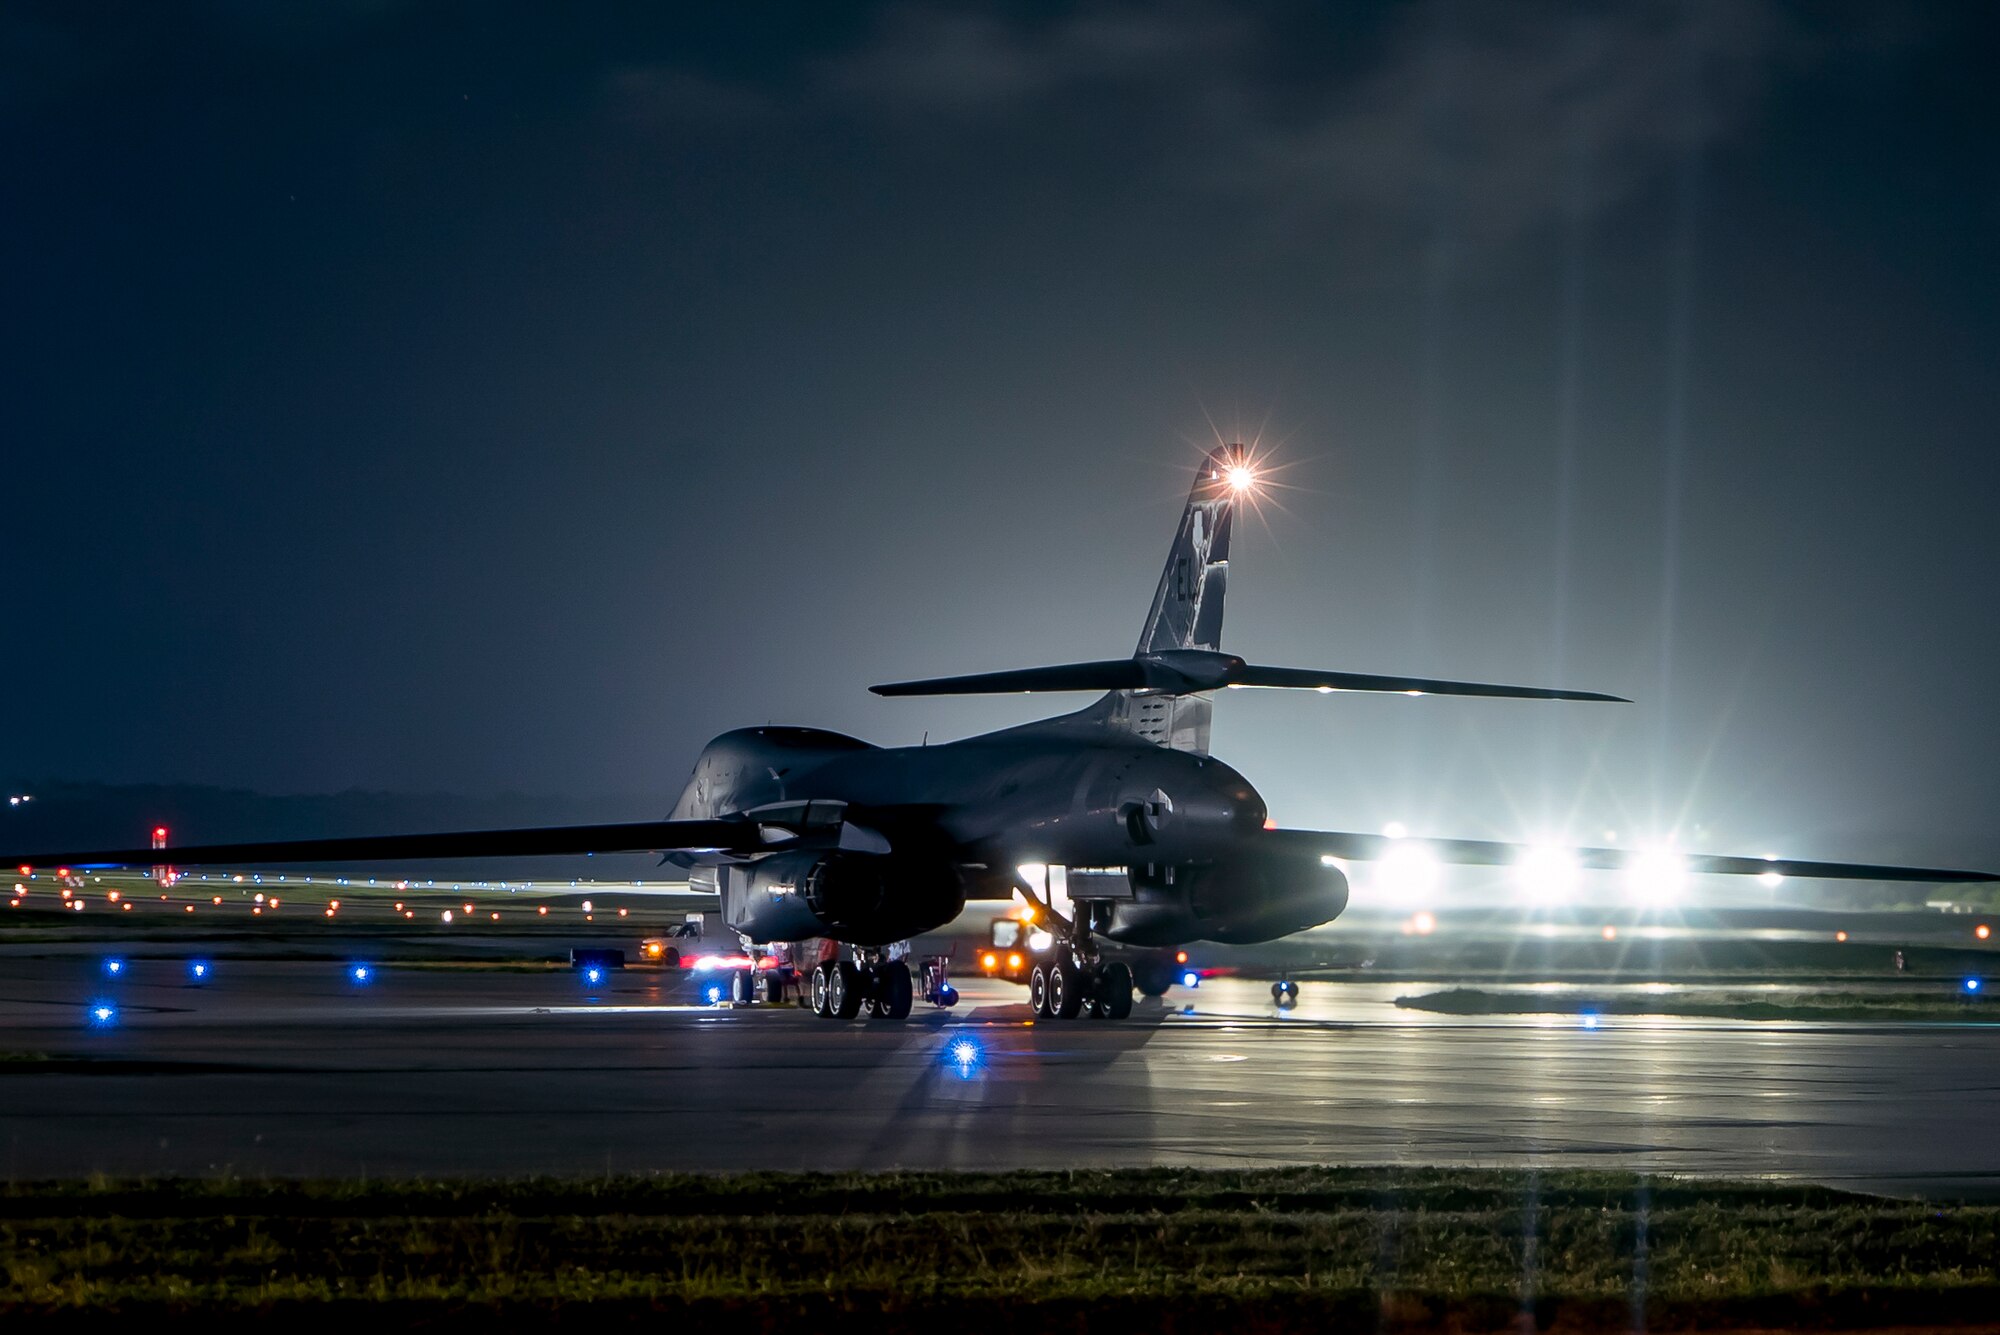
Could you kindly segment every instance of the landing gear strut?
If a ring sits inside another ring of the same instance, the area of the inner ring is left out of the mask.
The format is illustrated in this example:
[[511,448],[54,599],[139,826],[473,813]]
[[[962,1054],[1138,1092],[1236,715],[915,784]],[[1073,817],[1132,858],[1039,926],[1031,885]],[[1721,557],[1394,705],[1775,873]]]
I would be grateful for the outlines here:
[[1092,1018],[1123,1019],[1131,1015],[1134,984],[1132,971],[1124,962],[1103,962],[1088,926],[1089,916],[1080,904],[1076,922],[1071,924],[1050,913],[1051,924],[1060,929],[1052,955],[1034,966],[1029,979],[1030,1000],[1037,1017],[1050,1019]]

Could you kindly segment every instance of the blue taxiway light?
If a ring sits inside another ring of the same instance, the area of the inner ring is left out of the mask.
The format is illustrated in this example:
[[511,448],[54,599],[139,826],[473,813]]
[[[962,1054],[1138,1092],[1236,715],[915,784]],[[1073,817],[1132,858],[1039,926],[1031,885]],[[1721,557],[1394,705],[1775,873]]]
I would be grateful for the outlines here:
[[1181,975],[1181,981],[1184,986],[1195,989],[1200,983],[1200,976],[1195,970],[1188,970]]
[[357,984],[366,984],[373,978],[373,970],[367,965],[358,964],[350,967],[349,974],[350,980]]
[[118,1012],[115,1004],[107,1000],[94,1001],[87,1009],[86,1016],[87,1023],[93,1028],[108,1028],[117,1024]]
[[593,985],[602,981],[603,973],[601,968],[593,966],[584,971],[584,977],[586,982]]
[[1593,1012],[1586,1012],[1581,1015],[1580,1020],[1582,1028],[1595,1030],[1599,1023],[1599,1016]]
[[960,1078],[969,1079],[983,1063],[983,1052],[979,1044],[970,1038],[961,1037],[954,1039],[947,1044],[943,1055],[946,1063]]
[[709,1004],[717,1004],[722,1000],[723,990],[720,985],[711,985],[705,989],[704,996]]
[[1968,977],[1964,982],[1964,988],[1967,993],[1977,993],[1981,987],[1981,979],[1974,977]]
[[104,961],[103,967],[106,974],[115,977],[121,975],[126,963],[120,958],[109,958]]
[[205,981],[210,971],[210,965],[205,961],[191,961],[187,969],[191,980],[198,983]]

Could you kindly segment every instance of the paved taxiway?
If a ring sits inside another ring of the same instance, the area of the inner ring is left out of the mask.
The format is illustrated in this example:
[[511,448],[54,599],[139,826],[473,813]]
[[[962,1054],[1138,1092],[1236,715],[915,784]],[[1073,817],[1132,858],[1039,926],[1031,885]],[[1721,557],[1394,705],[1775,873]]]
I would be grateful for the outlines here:
[[[893,1022],[830,1023],[793,1008],[735,1011],[695,1006],[685,978],[634,969],[591,997],[570,974],[382,970],[360,987],[335,963],[219,960],[207,986],[187,986],[184,962],[135,959],[112,981],[86,958],[15,958],[0,972],[0,1168],[11,1180],[90,1174],[506,1174],[709,1169],[838,1169],[1382,1163],[1613,1167],[1807,1179],[1873,1189],[2000,1195],[2000,1026],[1812,1024],[1604,1018],[1592,1028],[1554,1017],[1459,1018],[1397,1011],[1388,1002],[1413,984],[1309,984],[1297,1009],[1280,1015],[1262,983],[1225,978],[1141,1007],[1131,1022],[1030,1022],[1020,988],[973,979],[958,1010]],[[85,1029],[87,1002],[115,999],[116,1025]],[[946,1053],[961,1038],[978,1045],[978,1060],[961,1067]]]

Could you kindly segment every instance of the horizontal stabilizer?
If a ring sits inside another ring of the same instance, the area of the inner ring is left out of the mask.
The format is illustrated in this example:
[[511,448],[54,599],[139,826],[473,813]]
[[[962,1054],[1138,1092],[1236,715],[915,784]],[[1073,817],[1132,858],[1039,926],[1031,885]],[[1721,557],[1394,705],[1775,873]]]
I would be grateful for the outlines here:
[[1028,692],[1143,690],[1178,696],[1239,687],[1581,701],[1626,702],[1622,697],[1593,692],[1253,665],[1234,655],[1198,650],[1165,650],[1121,660],[1098,661],[891,683],[870,688],[881,696],[947,695]]
[[1556,848],[1505,842],[1384,836],[1373,834],[1274,829],[1260,836],[1293,852],[1317,851],[1323,857],[1357,861],[1375,861],[1408,850],[1416,850],[1442,863],[1479,866],[1537,866],[1556,857],[1574,867],[1597,870],[1762,876],[1774,873],[1783,877],[1947,884],[2000,881],[2000,873],[1970,870],[1926,868],[1789,859],[1597,848]]

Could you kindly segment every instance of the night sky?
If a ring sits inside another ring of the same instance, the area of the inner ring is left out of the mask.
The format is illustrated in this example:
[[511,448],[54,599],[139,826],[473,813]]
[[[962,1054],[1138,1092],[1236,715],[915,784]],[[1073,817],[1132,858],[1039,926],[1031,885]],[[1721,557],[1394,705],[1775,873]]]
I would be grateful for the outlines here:
[[1083,703],[1084,697],[882,701],[871,682],[1129,654],[1199,451],[1220,436],[1257,438],[1286,484],[1238,533],[1224,647],[1260,662],[1581,687],[1633,696],[1630,707],[1234,692],[1217,703],[1215,751],[1252,776],[1285,824],[1510,838],[1680,835],[1684,847],[1994,865],[2000,858],[1994,510],[2000,413],[2000,12],[1983,5],[1542,5],[750,6],[212,2],[0,7],[0,451],[6,487],[4,773],[26,779],[219,784],[281,794],[361,789],[588,798],[609,818],[663,812],[710,734],[765,720],[819,724],[890,744],[951,737]]

